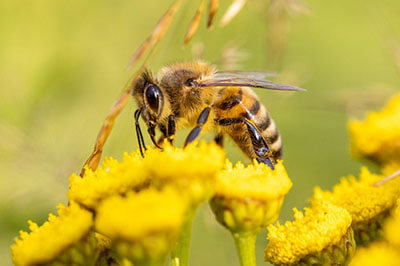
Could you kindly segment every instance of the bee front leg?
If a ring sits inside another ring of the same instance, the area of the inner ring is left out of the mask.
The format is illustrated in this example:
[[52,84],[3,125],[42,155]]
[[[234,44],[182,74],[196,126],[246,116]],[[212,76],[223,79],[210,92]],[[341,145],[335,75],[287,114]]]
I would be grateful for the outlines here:
[[161,124],[159,124],[159,128],[162,134],[158,139],[157,142],[157,144],[161,146],[163,143],[167,135],[167,130],[165,125]]
[[166,138],[167,138],[170,144],[173,144],[174,139],[175,135],[176,127],[174,117],[175,116],[171,115],[168,117],[168,121],[167,125],[163,124],[159,124],[158,126],[162,134],[162,136],[160,136],[157,142],[157,144],[161,146]]
[[174,117],[175,116],[171,115],[168,117],[168,121],[167,134],[166,136],[168,140],[172,145],[174,140],[176,130],[176,126]]
[[187,137],[185,141],[184,146],[185,147],[190,143],[194,141],[199,135],[201,131],[202,127],[206,122],[209,116],[210,111],[211,109],[210,107],[206,107],[200,114],[197,121],[197,126],[193,128]]
[[249,133],[252,145],[257,156],[257,158],[256,158],[259,163],[263,163],[268,165],[272,170],[274,170],[274,166],[270,158],[269,159],[270,153],[270,149],[267,143],[255,125],[250,121],[246,119],[243,119],[243,121],[246,125]]

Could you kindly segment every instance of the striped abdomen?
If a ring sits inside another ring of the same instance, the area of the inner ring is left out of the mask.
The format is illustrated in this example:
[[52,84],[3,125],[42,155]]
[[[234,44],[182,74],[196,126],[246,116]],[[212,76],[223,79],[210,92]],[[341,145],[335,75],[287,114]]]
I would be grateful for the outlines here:
[[257,158],[250,140],[247,126],[241,122],[243,117],[247,118],[248,120],[252,121],[266,141],[271,151],[273,161],[282,157],[282,145],[281,138],[274,122],[270,117],[265,107],[261,104],[256,95],[251,89],[239,87],[228,87],[220,90],[216,103],[214,105],[216,116],[215,120],[220,127],[221,125],[221,131],[229,135],[250,158]]

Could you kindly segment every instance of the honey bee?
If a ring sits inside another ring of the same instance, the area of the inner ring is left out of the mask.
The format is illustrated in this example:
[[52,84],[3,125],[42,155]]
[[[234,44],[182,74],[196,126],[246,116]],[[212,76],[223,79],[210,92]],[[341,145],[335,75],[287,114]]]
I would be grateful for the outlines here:
[[[215,141],[222,146],[224,135],[228,135],[241,149],[249,158],[266,164],[273,169],[276,161],[282,157],[282,140],[277,128],[266,109],[260,102],[257,96],[250,88],[261,88],[275,90],[302,91],[303,89],[271,82],[264,79],[266,73],[260,72],[238,71],[218,71],[212,66],[203,62],[179,62],[164,66],[155,77],[148,70],[144,71],[135,83],[132,93],[138,104],[138,108],[135,113],[136,129],[140,152],[144,156],[143,149],[147,150],[139,124],[139,118],[142,117],[148,128],[148,132],[153,143],[159,148],[165,138],[172,144],[177,129],[185,127],[194,127],[186,138],[184,146],[194,141],[201,132],[212,130],[215,134]],[[155,131],[158,127],[162,134],[157,142],[155,138]]]

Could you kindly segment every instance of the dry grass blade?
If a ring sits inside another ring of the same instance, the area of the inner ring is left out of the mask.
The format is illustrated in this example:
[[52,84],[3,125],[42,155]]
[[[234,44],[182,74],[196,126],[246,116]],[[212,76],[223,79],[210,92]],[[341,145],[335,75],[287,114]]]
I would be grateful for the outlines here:
[[377,182],[374,186],[375,187],[379,186],[391,180],[400,176],[400,170],[399,170],[395,172],[389,176],[388,176]]
[[201,1],[200,5],[195,14],[195,15],[191,21],[191,22],[185,36],[184,40],[184,44],[187,45],[197,30],[198,28],[202,13],[203,13],[205,2],[205,0],[201,0]]
[[210,0],[209,4],[209,8],[208,19],[207,26],[209,29],[212,25],[213,20],[218,9],[219,5],[219,0]]
[[177,11],[178,10],[181,3],[181,0],[176,0],[159,21],[156,25],[151,34],[140,46],[135,52],[132,56],[128,64],[127,69],[130,69],[143,55],[154,42],[161,39],[164,35],[170,24]]
[[[113,105],[108,114],[98,134],[93,152],[91,154],[85,163],[81,171],[80,176],[83,177],[85,173],[85,165],[90,169],[95,170],[97,167],[100,161],[104,145],[109,136],[114,125],[115,120],[126,104],[132,91],[137,78],[141,75],[144,70],[146,65],[155,53],[161,40],[171,21],[179,7],[181,0],[176,0],[159,22],[151,35],[140,47],[135,54],[137,54],[139,50],[141,55],[132,61],[129,66],[133,65],[143,54],[150,46],[150,43],[154,43],[146,59],[140,69],[134,73],[127,83],[126,88],[124,91]],[[145,44],[146,48],[142,48]]]
[[[127,90],[129,91],[124,91],[113,105],[108,114],[105,120],[97,137],[93,153],[90,156],[85,163],[88,168],[94,170],[96,169],[100,161],[103,147],[113,127],[116,118],[121,111],[125,106],[129,98],[131,90]],[[81,171],[80,176],[83,177],[85,173],[85,167]]]
[[220,21],[220,25],[223,26],[227,25],[240,11],[242,9],[246,2],[246,0],[234,0],[234,2],[230,5]]

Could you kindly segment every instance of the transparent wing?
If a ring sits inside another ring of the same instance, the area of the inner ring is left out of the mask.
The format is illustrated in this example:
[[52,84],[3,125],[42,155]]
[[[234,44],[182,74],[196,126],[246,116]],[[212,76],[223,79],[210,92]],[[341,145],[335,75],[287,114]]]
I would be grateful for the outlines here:
[[213,78],[201,81],[199,84],[200,87],[220,87],[237,86],[259,88],[268,89],[272,90],[293,91],[306,91],[305,89],[283,84],[275,83],[268,80],[262,78],[270,73],[263,72],[245,71],[222,71],[216,73]]
[[228,71],[218,71],[215,75],[216,77],[221,78],[226,77],[224,78],[236,77],[240,77],[257,79],[261,79],[261,80],[268,77],[274,77],[278,75],[277,73],[273,72],[253,71],[252,71],[230,70]]

